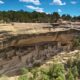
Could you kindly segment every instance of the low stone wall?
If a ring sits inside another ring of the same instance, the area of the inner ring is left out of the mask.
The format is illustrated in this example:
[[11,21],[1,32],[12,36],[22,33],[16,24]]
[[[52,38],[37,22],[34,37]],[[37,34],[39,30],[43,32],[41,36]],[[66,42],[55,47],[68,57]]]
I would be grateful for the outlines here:
[[11,50],[8,50],[10,51],[6,50],[7,51],[9,52],[5,52],[6,57],[1,59],[0,62],[0,74],[4,73],[8,71],[8,72],[11,71],[11,70],[16,68],[16,70],[20,69],[22,67],[27,66],[25,67],[30,67],[41,64],[46,61],[46,60],[51,58],[53,56],[64,50],[67,51],[71,50],[68,48],[72,48],[70,46],[70,44],[66,44],[64,47],[61,42],[55,41],[52,42],[40,43],[32,45],[33,46],[27,46],[19,47],[11,48]]

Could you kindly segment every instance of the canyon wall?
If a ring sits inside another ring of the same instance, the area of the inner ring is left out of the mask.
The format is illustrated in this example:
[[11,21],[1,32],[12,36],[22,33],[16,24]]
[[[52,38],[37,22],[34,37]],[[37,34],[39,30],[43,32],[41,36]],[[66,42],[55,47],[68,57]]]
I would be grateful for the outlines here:
[[10,72],[11,71],[15,71],[20,69],[21,68],[27,66],[25,67],[30,67],[44,63],[45,60],[49,59],[53,56],[57,54],[62,51],[69,51],[73,49],[73,43],[74,39],[80,35],[80,30],[78,29],[72,29],[71,27],[67,28],[66,29],[64,25],[63,29],[61,26],[61,28],[54,25],[54,26],[48,23],[17,23],[13,24],[0,24],[0,74],[6,73],[4,74],[6,74]]

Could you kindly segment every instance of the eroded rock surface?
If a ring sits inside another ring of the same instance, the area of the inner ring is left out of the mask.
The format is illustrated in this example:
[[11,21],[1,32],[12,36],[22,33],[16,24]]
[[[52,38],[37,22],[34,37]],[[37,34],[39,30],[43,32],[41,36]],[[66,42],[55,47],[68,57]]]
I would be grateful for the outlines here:
[[16,23],[12,24],[0,24],[0,74],[5,73],[5,74],[11,71],[15,71],[25,66],[30,67],[41,64],[42,63],[46,60],[57,54],[62,51],[70,51],[73,47],[73,40],[80,35],[80,28],[79,30],[80,25],[74,25],[76,26],[69,24],[62,25],[64,24],[59,25],[46,23]]

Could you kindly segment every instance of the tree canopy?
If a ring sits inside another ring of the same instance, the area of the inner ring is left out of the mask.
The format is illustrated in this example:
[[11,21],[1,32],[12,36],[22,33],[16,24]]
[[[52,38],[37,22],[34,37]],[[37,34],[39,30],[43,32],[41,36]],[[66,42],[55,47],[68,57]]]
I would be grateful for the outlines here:
[[35,11],[33,12],[29,12],[21,10],[19,11],[0,11],[0,22],[27,22],[25,23],[30,22],[37,22],[41,23],[42,22],[47,23],[47,22],[51,23],[56,22],[60,19],[67,20],[76,21],[80,21],[80,16],[75,16],[73,17],[67,14],[68,15],[64,14],[61,16],[60,15],[58,12],[55,12],[51,14],[41,13]]

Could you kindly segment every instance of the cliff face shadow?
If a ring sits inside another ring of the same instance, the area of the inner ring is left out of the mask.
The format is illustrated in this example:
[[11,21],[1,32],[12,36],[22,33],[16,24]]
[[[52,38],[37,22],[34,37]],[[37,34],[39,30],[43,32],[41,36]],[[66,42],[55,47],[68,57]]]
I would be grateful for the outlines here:
[[45,63],[46,61],[50,59],[54,56],[58,54],[63,51],[70,51],[70,45],[69,45],[65,43],[64,44],[60,42],[55,41],[53,42],[49,42],[39,43],[34,45],[19,47],[14,47],[10,48],[5,51],[6,53],[4,58],[2,59],[4,60],[2,64],[5,63],[2,67],[3,73],[1,74],[7,75],[5,76],[11,77],[19,75],[21,75],[20,69],[22,69],[24,67],[33,68],[37,66],[38,67]]

